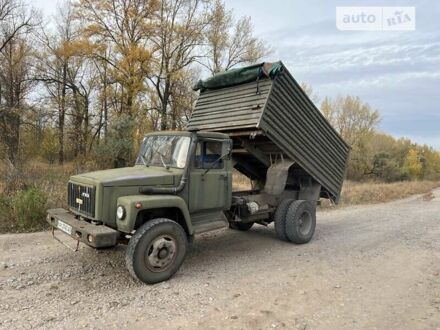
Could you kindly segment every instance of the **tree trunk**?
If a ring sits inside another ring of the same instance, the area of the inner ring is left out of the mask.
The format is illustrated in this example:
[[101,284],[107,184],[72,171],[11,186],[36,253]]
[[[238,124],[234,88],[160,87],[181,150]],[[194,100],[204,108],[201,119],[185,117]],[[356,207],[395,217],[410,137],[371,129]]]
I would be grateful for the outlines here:
[[5,144],[7,148],[7,156],[11,163],[15,165],[18,159],[19,140],[20,120],[20,116],[13,110],[15,109],[3,109],[0,115],[0,125],[1,137]]
[[172,130],[176,130],[177,128],[177,119],[178,115],[177,113],[177,109],[176,107],[172,107],[171,112],[171,128]]
[[88,135],[89,131],[89,104],[88,95],[84,95],[83,98],[84,98],[83,119],[83,128],[82,139],[81,152],[85,157],[87,154]]
[[61,91],[61,100],[59,109],[58,132],[58,139],[59,145],[58,160],[60,165],[63,165],[64,161],[64,129],[65,121],[66,99],[66,93],[67,85],[66,87],[67,73],[67,64],[66,61],[63,65],[63,71]]
[[108,134],[108,113],[107,86],[107,64],[105,64],[104,69],[104,77],[103,96],[103,102],[104,122],[104,144],[108,143],[107,142]]
[[76,157],[81,153],[82,149],[82,133],[81,133],[83,117],[82,115],[81,102],[79,101],[79,97],[77,89],[74,88],[72,91],[73,93],[73,98],[75,106],[74,116],[73,127],[74,125],[74,130],[73,134],[75,142],[74,149],[74,156]]
[[[15,165],[18,159],[18,155],[20,131],[20,116],[18,112],[20,105],[20,95],[19,86],[17,86],[17,82],[12,67],[8,67],[8,89],[6,89],[7,96],[6,97],[2,130],[4,135],[4,140],[7,147],[7,155],[11,163]],[[8,46],[9,60],[13,59],[13,52],[12,41]]]
[[170,95],[170,79],[168,76],[165,81],[165,85],[162,99],[161,110],[161,130],[166,130],[168,127],[168,122],[167,124],[168,116],[167,112]]

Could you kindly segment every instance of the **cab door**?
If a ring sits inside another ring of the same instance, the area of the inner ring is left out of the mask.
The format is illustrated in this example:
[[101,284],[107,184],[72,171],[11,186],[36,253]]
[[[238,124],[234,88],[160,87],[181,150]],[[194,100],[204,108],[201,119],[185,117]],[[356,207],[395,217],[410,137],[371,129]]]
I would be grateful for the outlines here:
[[189,210],[191,213],[202,212],[208,212],[224,210],[230,208],[231,199],[232,183],[230,163],[227,156],[221,159],[220,158],[228,152],[229,145],[229,141],[210,140],[209,139],[198,141],[191,170],[189,186],[190,185],[188,200],[189,198]]

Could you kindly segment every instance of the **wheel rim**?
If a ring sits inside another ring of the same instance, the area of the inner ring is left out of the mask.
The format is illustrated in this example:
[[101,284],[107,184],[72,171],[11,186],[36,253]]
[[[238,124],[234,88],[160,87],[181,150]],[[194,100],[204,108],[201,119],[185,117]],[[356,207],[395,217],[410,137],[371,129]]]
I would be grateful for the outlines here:
[[305,236],[308,235],[311,229],[312,223],[312,217],[310,213],[308,212],[303,212],[300,217],[298,222],[299,228],[299,232],[303,235]]
[[176,241],[173,236],[167,235],[160,235],[153,240],[148,246],[145,253],[145,261],[147,268],[153,272],[161,272],[169,268],[173,263],[175,259],[177,250],[177,245]]

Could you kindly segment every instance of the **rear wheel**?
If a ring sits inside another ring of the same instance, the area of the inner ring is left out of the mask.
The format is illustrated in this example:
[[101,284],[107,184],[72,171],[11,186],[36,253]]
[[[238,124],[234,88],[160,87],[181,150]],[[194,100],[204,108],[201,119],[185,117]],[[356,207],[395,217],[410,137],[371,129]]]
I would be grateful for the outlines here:
[[245,223],[241,222],[229,222],[229,227],[232,229],[236,230],[245,231],[249,230],[253,226],[254,222],[249,222]]
[[306,243],[310,241],[314,234],[316,223],[316,208],[314,203],[310,201],[302,200],[297,200],[291,203],[287,211],[286,218],[286,234],[288,239],[292,242],[298,244],[302,244]]
[[125,257],[127,268],[133,277],[145,283],[151,284],[163,281],[168,279],[175,274],[183,262],[185,257],[188,243],[185,231],[179,224],[169,219],[163,218],[159,218],[147,222],[137,230],[130,240],[127,248]]
[[286,199],[281,201],[276,209],[274,216],[274,224],[275,230],[277,237],[281,240],[288,241],[288,238],[286,232],[286,217],[287,211],[290,205],[294,200],[292,199]]

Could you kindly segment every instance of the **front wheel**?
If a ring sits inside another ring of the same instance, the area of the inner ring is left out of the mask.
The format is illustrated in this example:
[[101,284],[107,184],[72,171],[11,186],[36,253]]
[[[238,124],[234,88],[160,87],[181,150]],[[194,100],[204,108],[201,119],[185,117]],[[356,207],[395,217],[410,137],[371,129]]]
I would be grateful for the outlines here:
[[182,264],[185,257],[188,243],[185,231],[177,222],[164,218],[159,218],[149,221],[139,228],[131,238],[128,245],[125,258],[127,267],[131,275],[135,278],[147,284],[152,284],[167,280],[175,274]]

